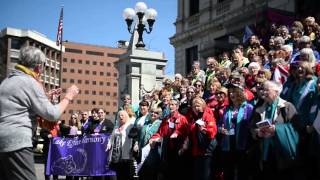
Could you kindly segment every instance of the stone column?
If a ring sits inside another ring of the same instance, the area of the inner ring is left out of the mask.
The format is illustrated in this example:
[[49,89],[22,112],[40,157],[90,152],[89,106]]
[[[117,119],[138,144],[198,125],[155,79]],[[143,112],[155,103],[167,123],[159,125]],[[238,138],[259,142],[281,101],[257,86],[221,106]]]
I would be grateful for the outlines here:
[[116,64],[119,74],[118,83],[119,81],[119,102],[121,102],[120,99],[123,94],[130,94],[132,98],[132,103],[137,104],[140,102],[141,98],[145,93],[149,93],[156,89],[162,88],[158,86],[160,85],[164,77],[163,68],[166,66],[167,62],[162,52],[158,52],[150,51],[146,49],[136,49],[135,45],[137,41],[137,33],[134,33],[131,39],[128,49],[127,53],[122,55],[119,60]]

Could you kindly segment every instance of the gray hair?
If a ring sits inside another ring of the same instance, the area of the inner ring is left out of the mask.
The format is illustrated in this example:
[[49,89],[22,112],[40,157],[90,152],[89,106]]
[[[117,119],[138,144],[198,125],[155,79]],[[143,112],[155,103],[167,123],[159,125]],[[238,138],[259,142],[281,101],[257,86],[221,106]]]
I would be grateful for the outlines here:
[[275,44],[277,42],[282,45],[286,44],[285,43],[285,39],[284,41],[283,37],[279,36],[275,37],[274,40]]
[[304,48],[300,50],[300,55],[303,54],[309,55],[308,56],[308,62],[312,63],[316,63],[317,60],[316,59],[312,49],[310,48]]
[[293,49],[291,45],[284,45],[280,47],[282,48],[281,49],[287,52],[288,52],[292,53],[293,51]]
[[301,43],[310,43],[311,41],[310,37],[308,36],[302,36],[298,41],[299,45]]
[[18,63],[28,68],[35,68],[37,65],[45,63],[46,59],[46,57],[43,52],[39,49],[35,47],[30,46],[26,46],[20,49],[20,54]]
[[264,87],[267,87],[278,92],[278,96],[280,94],[283,88],[282,84],[281,83],[269,80],[268,80],[264,82]]

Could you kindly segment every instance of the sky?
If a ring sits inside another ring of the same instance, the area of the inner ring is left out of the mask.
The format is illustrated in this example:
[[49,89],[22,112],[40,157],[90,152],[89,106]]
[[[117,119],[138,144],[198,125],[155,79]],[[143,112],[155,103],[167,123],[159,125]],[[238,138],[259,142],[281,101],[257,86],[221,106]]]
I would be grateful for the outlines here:
[[146,3],[148,7],[155,9],[158,13],[152,32],[150,34],[144,33],[143,37],[146,48],[150,50],[163,52],[168,61],[165,73],[168,75],[174,75],[174,49],[170,42],[169,38],[175,34],[175,28],[174,23],[177,16],[177,0],[88,0],[5,0],[1,2],[0,11],[0,30],[7,27],[34,30],[43,34],[53,41],[56,41],[56,37],[59,17],[61,6],[64,5],[63,34],[63,40],[82,43],[112,47],[117,47],[117,40],[124,40],[129,41],[131,36],[128,32],[126,23],[122,16],[123,10],[128,7],[134,8],[136,3],[141,1]]

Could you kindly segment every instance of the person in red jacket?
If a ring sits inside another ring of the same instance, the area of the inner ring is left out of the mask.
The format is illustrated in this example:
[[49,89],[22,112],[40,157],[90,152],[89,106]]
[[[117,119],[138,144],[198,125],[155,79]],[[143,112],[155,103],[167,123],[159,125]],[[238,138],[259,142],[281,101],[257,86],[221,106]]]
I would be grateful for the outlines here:
[[187,120],[185,116],[181,115],[178,111],[179,105],[179,100],[172,99],[169,104],[170,114],[163,119],[157,133],[153,135],[149,142],[151,147],[154,148],[157,142],[161,142],[161,159],[162,167],[160,171],[164,179],[169,180],[175,180],[179,179],[183,173],[184,168],[182,162],[181,164],[182,160],[178,153],[181,148],[183,143],[188,135],[189,131],[189,125]]
[[214,149],[216,145],[215,136],[217,132],[216,119],[215,121],[214,115],[211,109],[207,106],[205,101],[201,98],[196,97],[192,103],[193,116],[188,116],[189,120],[189,122],[193,122],[190,129],[191,131],[190,136],[190,141],[192,153],[193,160],[193,179],[198,180],[209,180],[211,173],[211,168],[212,154]]

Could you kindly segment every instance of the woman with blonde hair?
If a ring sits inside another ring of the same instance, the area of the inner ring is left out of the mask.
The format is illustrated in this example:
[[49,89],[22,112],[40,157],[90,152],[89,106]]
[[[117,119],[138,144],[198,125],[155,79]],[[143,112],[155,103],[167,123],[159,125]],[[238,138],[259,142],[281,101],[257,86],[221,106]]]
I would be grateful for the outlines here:
[[188,120],[191,125],[191,134],[189,140],[191,145],[191,149],[193,160],[193,180],[209,180],[211,173],[211,164],[213,151],[217,142],[214,139],[217,132],[216,120],[215,119],[212,110],[207,106],[205,101],[199,97],[195,97],[192,102],[192,115],[188,116]]
[[131,180],[133,179],[134,171],[133,173],[134,168],[132,167],[133,163],[132,150],[132,140],[128,135],[133,125],[130,121],[129,115],[128,115],[127,111],[123,110],[120,110],[118,114],[119,126],[114,129],[112,133],[107,146],[107,150],[110,153],[109,158],[110,168],[116,171],[117,176],[117,180]]

